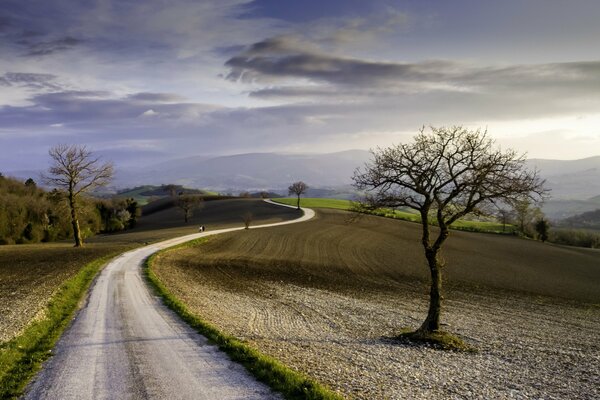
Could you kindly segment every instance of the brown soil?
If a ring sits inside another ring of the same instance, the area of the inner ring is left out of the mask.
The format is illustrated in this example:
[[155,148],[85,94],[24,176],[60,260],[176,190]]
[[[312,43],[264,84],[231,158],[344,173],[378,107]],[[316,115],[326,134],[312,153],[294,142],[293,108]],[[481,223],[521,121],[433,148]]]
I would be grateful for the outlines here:
[[234,226],[243,226],[242,216],[249,211],[254,215],[253,224],[276,222],[296,218],[299,214],[293,210],[268,204],[260,200],[238,200],[210,201],[188,224],[184,224],[182,215],[173,209],[164,210],[146,218],[142,217],[137,228],[120,234],[100,235],[88,239],[84,248],[74,248],[71,242],[24,245],[16,245],[0,246],[0,343],[12,338],[43,310],[49,299],[63,282],[73,276],[86,264],[97,258],[110,254],[125,251],[141,244],[197,232],[200,222],[208,229],[215,229]]
[[347,396],[361,398],[499,398],[510,397],[579,398],[593,396],[597,391],[600,368],[600,309],[594,303],[600,303],[600,252],[556,246],[510,237],[453,231],[445,249],[447,290],[443,317],[444,329],[457,334],[481,351],[475,354],[442,352],[427,348],[400,345],[393,339],[405,326],[417,327],[425,315],[427,303],[427,272],[419,242],[419,225],[367,216],[349,224],[347,212],[320,209],[317,219],[301,224],[221,235],[200,246],[167,253],[158,258],[155,270],[170,289],[196,312],[225,331],[250,342],[261,350],[318,379]]

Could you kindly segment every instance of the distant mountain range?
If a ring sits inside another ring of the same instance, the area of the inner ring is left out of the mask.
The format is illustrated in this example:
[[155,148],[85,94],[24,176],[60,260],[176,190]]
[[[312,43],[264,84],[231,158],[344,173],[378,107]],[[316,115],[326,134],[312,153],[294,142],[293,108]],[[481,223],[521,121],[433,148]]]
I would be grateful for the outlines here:
[[[318,154],[254,153],[212,157],[189,157],[136,168],[117,169],[114,184],[116,188],[132,187],[142,185],[179,184],[187,187],[207,189],[224,193],[230,192],[271,190],[285,194],[290,183],[299,180],[306,182],[312,188],[308,196],[325,197],[352,198],[355,193],[351,185],[351,177],[356,169],[372,158],[370,152],[363,150],[350,150],[336,153]],[[563,160],[529,159],[528,165],[539,169],[551,191],[552,199],[544,205],[544,212],[552,218],[563,218],[600,208],[600,156],[576,160]],[[39,171],[15,171],[6,175],[23,178],[39,176]]]
[[247,190],[252,191],[272,189],[282,190],[287,188],[292,182],[301,180],[314,188],[336,188],[350,185],[354,170],[365,163],[370,157],[370,152],[361,150],[352,150],[342,152],[323,154],[301,154],[253,153],[209,158],[203,157],[192,157],[174,160],[141,169],[117,171],[116,184],[120,186],[131,186],[143,184],[154,184],[173,183],[191,187],[204,188],[221,192]]

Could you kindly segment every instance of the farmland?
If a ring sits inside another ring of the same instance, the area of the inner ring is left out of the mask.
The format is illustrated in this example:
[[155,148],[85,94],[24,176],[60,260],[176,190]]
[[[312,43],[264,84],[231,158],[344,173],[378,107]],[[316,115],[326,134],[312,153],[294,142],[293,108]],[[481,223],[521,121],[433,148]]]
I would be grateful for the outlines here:
[[[514,226],[508,224],[504,227],[501,223],[494,221],[486,221],[468,220],[464,219],[457,221],[451,225],[451,229],[471,231],[508,234],[514,232]],[[343,210],[351,210],[354,204],[349,200],[320,198],[301,198],[301,207],[318,208],[327,208]],[[379,209],[371,212],[372,214],[397,219],[414,222],[420,222],[420,216],[413,210],[401,210]],[[273,201],[294,206],[298,203],[296,198],[277,198]]]
[[72,277],[86,264],[97,258],[119,253],[143,244],[196,232],[198,223],[202,223],[210,229],[243,225],[242,216],[245,212],[252,212],[256,223],[272,222],[293,218],[298,214],[292,210],[272,206],[258,200],[226,200],[206,202],[202,210],[198,210],[188,225],[183,223],[183,218],[176,209],[172,208],[156,213],[141,219],[136,229],[119,234],[99,235],[89,239],[85,247],[78,249],[73,247],[71,242],[24,245],[10,245],[0,246],[0,330],[0,343],[10,339],[25,327],[30,320],[43,317],[43,310],[49,299],[64,281]]
[[427,273],[420,247],[418,224],[367,215],[351,223],[346,212],[320,209],[316,219],[299,225],[221,235],[200,246],[165,253],[157,259],[154,270],[172,292],[198,314],[224,331],[249,342],[252,346],[317,379],[344,395],[360,398],[446,398],[456,396],[493,398],[517,396],[522,397],[584,398],[597,396],[600,348],[600,294],[597,289],[600,280],[599,251],[563,247],[510,237],[453,231],[446,248],[446,307],[443,316],[444,329],[454,332],[480,350],[476,353],[455,353],[398,344],[393,338],[405,327],[417,327],[424,317],[427,304]]

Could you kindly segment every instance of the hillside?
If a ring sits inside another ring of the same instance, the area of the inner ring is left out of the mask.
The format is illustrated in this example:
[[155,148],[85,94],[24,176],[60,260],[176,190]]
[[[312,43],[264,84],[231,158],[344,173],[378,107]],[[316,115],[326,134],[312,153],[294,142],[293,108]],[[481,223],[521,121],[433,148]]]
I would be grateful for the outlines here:
[[558,160],[536,159],[528,160],[529,165],[537,167],[541,172],[542,177],[547,180],[548,187],[552,190],[551,195],[553,200],[587,200],[595,196],[600,196],[600,156],[586,158],[575,160]]
[[[307,196],[352,199],[357,196],[357,192],[351,185],[351,178],[356,168],[360,167],[371,158],[370,152],[363,150],[350,150],[336,153],[314,154],[255,153],[222,156],[198,156],[172,160],[155,164],[147,164],[132,168],[117,168],[113,188],[133,187],[147,185],[177,184],[190,188],[205,188],[214,192],[229,193],[238,193],[242,191],[258,192],[268,190],[285,195],[290,182],[302,180],[310,186]],[[540,169],[541,175],[547,182],[551,197],[543,206],[543,210],[549,218],[556,220],[597,209],[600,201],[600,156],[576,160],[528,159],[529,167]],[[39,171],[15,171],[12,175],[25,178],[39,175]],[[125,194],[144,202],[149,198],[135,191]]]
[[158,184],[170,182],[191,187],[203,187],[222,192],[242,190],[285,189],[295,180],[303,180],[315,188],[336,187],[350,184],[353,171],[369,159],[370,153],[361,149],[327,154],[300,154],[254,153],[209,158],[195,157],[180,159],[149,166],[138,170],[119,171],[116,182],[121,185]]
[[[427,273],[416,224],[369,216],[350,224],[345,211],[319,210],[316,219],[298,225],[220,235],[199,246],[168,252],[152,267],[164,284],[194,313],[212,325],[291,367],[326,384],[348,398],[365,399],[413,398],[443,399],[456,397],[457,393],[484,394],[485,398],[511,398],[517,392],[525,398],[587,398],[598,389],[594,381],[589,380],[590,371],[596,374],[600,323],[597,306],[576,301],[599,303],[600,297],[597,288],[600,283],[599,252],[555,246],[511,237],[459,232],[452,232],[444,252],[446,261],[442,329],[452,331],[479,349],[477,353],[443,352],[415,345],[398,343],[395,336],[404,329],[418,327],[427,311]],[[570,385],[575,376],[580,384]]]

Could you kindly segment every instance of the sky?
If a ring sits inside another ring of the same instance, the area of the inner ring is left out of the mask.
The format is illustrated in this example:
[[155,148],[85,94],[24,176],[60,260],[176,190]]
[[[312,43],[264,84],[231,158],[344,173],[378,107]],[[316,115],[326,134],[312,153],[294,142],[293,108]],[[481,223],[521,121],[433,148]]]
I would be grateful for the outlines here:
[[513,148],[533,158],[572,159],[600,155],[600,4],[597,0],[509,0],[503,1],[349,0],[0,0],[0,171],[40,169],[49,164],[48,149],[55,144],[83,144],[123,168],[191,156],[212,156],[254,152],[316,153],[383,147],[406,142],[423,126],[462,126],[486,129],[502,148]]

